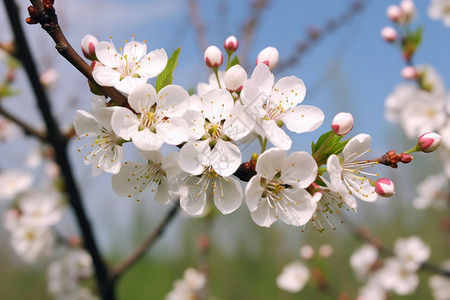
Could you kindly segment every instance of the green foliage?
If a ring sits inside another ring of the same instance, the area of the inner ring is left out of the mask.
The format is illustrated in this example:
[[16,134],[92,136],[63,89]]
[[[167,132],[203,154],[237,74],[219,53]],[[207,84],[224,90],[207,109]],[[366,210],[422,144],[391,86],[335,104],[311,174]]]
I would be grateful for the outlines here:
[[318,164],[319,166],[325,163],[329,156],[341,153],[348,142],[348,140],[342,141],[343,136],[336,135],[333,131],[330,131],[325,133],[320,136],[316,143],[312,142],[311,149],[312,151],[312,155]]
[[415,53],[420,45],[422,41],[424,27],[420,25],[416,31],[408,31],[402,44],[403,55],[406,60],[410,61],[412,57]]
[[173,79],[173,73],[178,63],[178,59],[180,52],[180,48],[177,48],[172,54],[168,60],[167,64],[163,72],[158,75],[155,86],[156,92],[158,92],[163,88],[168,85],[172,83]]
[[240,64],[239,58],[236,56],[234,56],[232,60],[229,62],[227,66],[227,70],[233,66],[236,65]]

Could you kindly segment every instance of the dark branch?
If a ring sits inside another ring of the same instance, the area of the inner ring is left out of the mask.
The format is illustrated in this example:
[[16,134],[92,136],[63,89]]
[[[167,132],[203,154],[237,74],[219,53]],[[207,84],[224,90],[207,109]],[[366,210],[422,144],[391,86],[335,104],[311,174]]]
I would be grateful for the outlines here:
[[280,61],[278,65],[277,70],[279,72],[287,68],[292,67],[297,64],[301,57],[324,37],[329,34],[338,29],[352,20],[357,14],[363,10],[364,6],[368,4],[369,0],[364,1],[356,0],[351,4],[349,9],[341,15],[331,20],[324,25],[322,29],[311,27],[308,31],[308,39],[305,41],[301,41],[297,43],[297,47],[295,52],[288,57]]
[[14,123],[22,129],[25,133],[25,134],[38,138],[40,141],[45,143],[48,142],[46,132],[42,132],[35,129],[7,111],[2,107],[0,105],[0,115],[3,115],[5,118]]
[[[48,141],[54,148],[56,161],[60,167],[63,175],[67,194],[70,204],[74,210],[78,223],[82,233],[85,247],[92,257],[100,293],[104,299],[115,299],[113,288],[108,279],[108,270],[101,257],[92,230],[91,226],[84,209],[79,191],[74,179],[72,169],[67,154],[67,141],[65,137],[61,135],[59,128],[52,114],[49,100],[40,82],[38,73],[28,44],[23,31],[22,25],[17,8],[13,0],[4,0],[10,23],[14,34],[17,47],[17,56],[21,60],[33,89],[41,115],[46,125],[48,134]],[[32,7],[31,11],[41,8],[40,13],[46,16],[53,8],[52,3],[48,0],[43,3],[39,1],[33,0],[37,8]],[[45,13],[42,9],[42,6],[46,8]],[[53,15],[56,20],[56,17],[53,9]]]
[[119,278],[122,274],[132,266],[140,259],[143,257],[148,249],[162,234],[167,227],[167,226],[173,219],[178,211],[178,203],[172,207],[168,213],[155,230],[152,231],[145,240],[143,240],[139,246],[126,258],[115,267],[112,272],[111,276],[111,280],[114,281]]
[[101,90],[104,94],[112,99],[116,103],[123,106],[127,103],[126,97],[112,87],[101,86],[96,83],[92,76],[92,67],[84,61],[73,48],[67,40],[60,27],[58,21],[52,2],[48,0],[44,0],[44,6],[41,1],[31,1],[33,5],[28,8],[31,17],[26,19],[27,23],[32,24],[40,23],[43,29],[49,34],[56,44],[55,47],[59,53],[84,75],[87,79]]

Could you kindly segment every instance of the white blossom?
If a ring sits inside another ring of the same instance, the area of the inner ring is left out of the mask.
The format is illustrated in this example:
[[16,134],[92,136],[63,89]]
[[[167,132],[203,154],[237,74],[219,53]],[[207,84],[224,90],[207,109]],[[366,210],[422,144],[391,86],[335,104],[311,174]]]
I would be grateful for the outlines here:
[[16,170],[4,170],[0,172],[0,200],[9,200],[13,198],[18,194],[28,189],[32,184],[34,179],[32,175],[27,172]]
[[437,20],[441,20],[446,27],[450,27],[450,1],[448,0],[431,0],[428,9],[428,16],[432,19]]
[[317,173],[317,165],[312,156],[305,152],[295,152],[287,156],[284,150],[272,148],[260,155],[257,161],[256,168],[257,174],[250,179],[245,191],[245,198],[253,220],[260,226],[268,227],[278,219],[290,225],[299,226],[303,225],[310,220],[316,208],[311,196],[305,189],[315,180]]
[[360,281],[366,278],[368,274],[370,274],[372,268],[378,258],[378,250],[373,245],[369,244],[365,244],[359,248],[351,255],[350,260],[350,265],[356,274],[357,277]]
[[425,209],[429,207],[433,207],[437,210],[441,210],[446,208],[448,203],[448,199],[450,195],[450,189],[448,185],[448,180],[444,174],[440,173],[441,174],[431,175],[429,176],[423,181],[416,186],[416,191],[417,195],[413,201],[414,208],[419,209]]
[[173,285],[173,289],[166,295],[165,300],[187,300],[198,299],[198,298],[206,284],[206,277],[204,273],[199,272],[192,268],[188,268],[184,273],[184,275],[182,279],[175,281]]
[[250,79],[245,82],[241,94],[241,99],[246,108],[246,112],[254,117],[256,121],[255,132],[261,136],[267,138],[274,146],[287,151],[291,146],[292,142],[289,136],[280,128],[284,123],[288,130],[298,133],[303,133],[312,131],[316,129],[322,124],[324,117],[323,112],[316,107],[305,105],[296,105],[303,101],[306,93],[306,89],[302,80],[294,76],[282,77],[274,86],[274,76],[265,64],[257,64]]
[[159,150],[161,146],[165,143],[172,145],[178,145],[188,140],[189,136],[188,125],[186,121],[181,118],[186,111],[189,105],[188,94],[181,86],[175,85],[169,85],[161,89],[158,94],[153,86],[149,84],[138,85],[128,96],[128,101],[131,107],[137,114],[125,107],[117,107],[113,113],[111,122],[112,128],[117,135],[126,140],[131,140],[136,147],[141,150],[148,151]]
[[86,165],[90,164],[92,167],[92,175],[96,176],[102,173],[103,171],[115,174],[119,172],[122,163],[123,155],[122,141],[113,131],[111,125],[111,119],[115,108],[107,108],[103,97],[97,97],[93,99],[93,105],[92,114],[81,110],[77,110],[74,125],[75,130],[80,139],[86,137],[90,137],[95,139],[90,143],[85,145],[78,149],[78,152],[87,147],[88,154],[84,157]]
[[150,78],[157,77],[164,69],[168,60],[166,52],[162,49],[155,50],[147,54],[147,47],[145,43],[133,41],[126,42],[124,48],[120,48],[120,53],[117,51],[112,42],[107,42],[103,41],[98,43],[95,48],[95,53],[98,60],[102,65],[96,66],[93,71],[93,76],[96,82],[103,86],[113,86],[119,91],[125,94],[129,94],[137,85],[145,83]]
[[301,291],[309,279],[310,277],[310,271],[301,261],[296,261],[289,264],[284,267],[281,274],[277,277],[276,282],[279,288],[289,292],[294,293]]
[[28,223],[18,222],[18,226],[12,229],[11,234],[11,245],[17,255],[27,262],[33,263],[42,258],[48,257],[53,251],[56,239],[53,231],[49,227],[43,226],[36,226]]
[[408,238],[400,238],[396,240],[394,247],[394,252],[399,261],[402,265],[404,269],[413,272],[417,271],[420,268],[421,264],[425,262],[429,259],[431,250],[429,246],[423,242],[423,240],[417,236],[412,236]]

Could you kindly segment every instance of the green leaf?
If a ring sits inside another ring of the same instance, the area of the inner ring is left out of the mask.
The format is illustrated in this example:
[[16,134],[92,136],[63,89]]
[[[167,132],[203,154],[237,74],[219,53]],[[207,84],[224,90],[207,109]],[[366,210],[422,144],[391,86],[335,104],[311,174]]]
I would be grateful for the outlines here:
[[155,85],[156,92],[158,92],[163,88],[168,85],[172,83],[173,79],[173,73],[178,63],[178,59],[180,52],[180,48],[179,48],[174,51],[169,59],[165,68],[158,76]]
[[313,143],[312,148],[312,153],[316,152],[329,137],[333,134],[334,134],[332,130],[321,135],[318,140],[316,144]]
[[232,60],[231,60],[227,66],[227,70],[233,66],[236,65],[240,64],[239,58],[236,56],[234,56]]

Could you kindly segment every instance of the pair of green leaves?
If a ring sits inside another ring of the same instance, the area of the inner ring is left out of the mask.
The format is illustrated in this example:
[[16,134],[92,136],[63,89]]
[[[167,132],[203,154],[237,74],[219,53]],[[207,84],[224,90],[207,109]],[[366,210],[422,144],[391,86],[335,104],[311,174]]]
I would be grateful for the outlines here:
[[313,157],[316,161],[319,166],[326,164],[328,157],[332,155],[341,153],[348,142],[348,140],[342,141],[343,136],[336,135],[333,131],[330,131],[325,133],[320,136],[316,143],[312,142],[311,148]]

